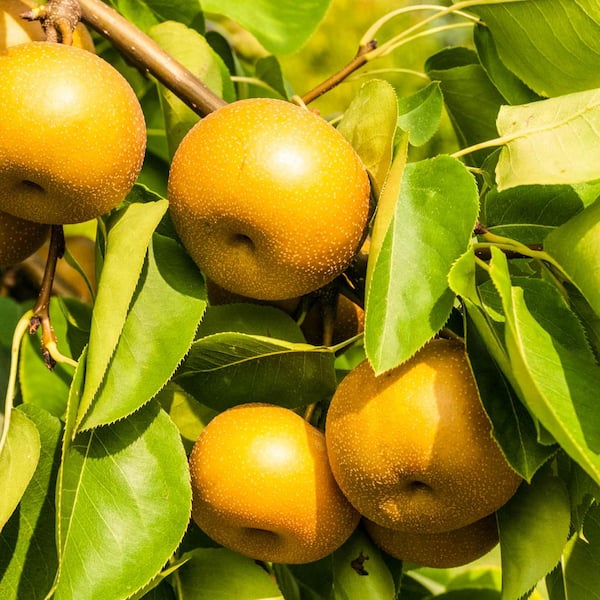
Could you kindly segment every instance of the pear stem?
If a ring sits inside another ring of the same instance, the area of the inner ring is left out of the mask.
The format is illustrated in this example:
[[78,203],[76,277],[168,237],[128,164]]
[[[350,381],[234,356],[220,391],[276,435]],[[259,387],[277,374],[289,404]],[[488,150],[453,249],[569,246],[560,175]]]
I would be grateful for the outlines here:
[[57,348],[57,340],[50,320],[50,302],[57,261],[64,255],[65,247],[64,233],[62,225],[52,225],[49,250],[39,294],[33,309],[29,324],[29,331],[32,335],[41,326],[42,334],[42,356],[47,367],[52,370],[58,362],[64,362],[76,366],[75,361],[61,354]]

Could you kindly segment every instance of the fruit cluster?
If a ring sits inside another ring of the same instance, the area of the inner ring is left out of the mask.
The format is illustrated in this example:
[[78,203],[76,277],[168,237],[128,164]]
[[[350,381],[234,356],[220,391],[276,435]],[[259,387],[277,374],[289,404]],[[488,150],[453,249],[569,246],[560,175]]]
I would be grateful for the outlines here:
[[349,537],[361,519],[372,540],[391,556],[426,566],[450,567],[468,563],[489,551],[498,541],[495,512],[513,496],[522,479],[511,469],[494,440],[461,342],[439,339],[431,341],[411,359],[395,369],[376,377],[367,361],[358,365],[341,381],[328,407],[324,434],[290,410],[272,405],[244,404],[217,415],[201,433],[189,457],[194,496],[193,517],[199,527],[220,544],[259,560],[292,563],[309,562],[330,554]]
[[[216,415],[198,438],[189,459],[194,497],[192,515],[199,527],[220,544],[262,561],[301,563],[319,560],[343,544],[362,520],[373,541],[392,556],[424,565],[446,567],[468,562],[488,551],[498,541],[494,513],[514,494],[520,482],[494,440],[461,342],[433,340],[402,366],[376,377],[368,362],[361,363],[345,377],[329,403],[324,433],[291,410],[267,404],[244,404]],[[256,301],[295,303],[327,285],[346,270],[366,238],[370,213],[370,183],[365,167],[349,143],[334,127],[304,107],[274,99],[255,98],[233,102],[204,117],[186,135],[173,157],[168,180],[169,211],[182,244],[216,291]],[[33,40],[9,46],[0,56],[0,266],[21,261],[43,245],[51,225],[83,222],[109,212],[123,200],[140,174],[147,141],[144,116],[134,90],[112,66],[86,49]],[[340,313],[345,300],[337,300]]]

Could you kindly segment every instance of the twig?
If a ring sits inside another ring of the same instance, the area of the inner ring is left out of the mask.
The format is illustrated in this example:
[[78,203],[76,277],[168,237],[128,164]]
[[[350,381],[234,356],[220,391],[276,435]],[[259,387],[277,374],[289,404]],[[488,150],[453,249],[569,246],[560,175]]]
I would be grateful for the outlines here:
[[83,21],[112,43],[118,51],[139,69],[153,76],[170,90],[199,115],[204,116],[227,104],[224,100],[207,87],[201,80],[164,50],[153,40],[113,9],[100,0],[79,0]]

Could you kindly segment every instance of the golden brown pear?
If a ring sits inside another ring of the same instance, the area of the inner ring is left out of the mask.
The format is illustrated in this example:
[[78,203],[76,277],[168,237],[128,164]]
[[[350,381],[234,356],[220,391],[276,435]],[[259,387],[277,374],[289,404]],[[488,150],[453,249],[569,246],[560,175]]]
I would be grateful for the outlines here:
[[193,493],[192,517],[205,533],[222,545],[258,560],[286,563],[303,563],[315,561],[331,553],[348,538],[357,525],[360,517],[340,491],[330,471],[323,433],[308,423],[293,411],[277,406],[261,404],[245,404],[220,413],[204,429],[194,446],[189,459]]
[[14,265],[24,260],[40,248],[48,237],[50,230],[50,226],[21,219],[0,211],[0,267],[4,267]]
[[370,185],[367,174],[358,156],[345,138],[323,119],[306,109],[282,100],[255,98],[235,102],[217,110],[198,122],[187,134],[174,154],[169,177],[168,192],[173,222],[190,255],[207,276],[223,288],[244,296],[265,300],[277,300],[299,297],[325,285],[346,269],[359,247],[368,218]]
[[[0,0],[0,51],[12,46],[33,41],[45,41],[45,34],[39,21],[27,21],[21,18],[22,14],[39,4],[28,0]],[[73,45],[95,53],[93,40],[88,29],[80,22],[73,33]]]
[[410,533],[386,528],[365,519],[365,527],[373,542],[388,554],[400,560],[411,562],[423,567],[442,568],[451,568],[467,564],[483,556],[495,547],[499,540],[495,513],[459,529],[436,533]]
[[434,533],[463,527],[494,512],[514,494],[522,480],[508,464],[492,435],[490,422],[482,407],[475,381],[462,342],[439,339],[429,343],[404,364],[377,377],[366,360],[346,376],[337,389],[329,408],[325,430],[331,468],[342,490],[354,506],[367,518],[385,527],[412,532]]
[[83,222],[108,212],[123,200],[135,182],[144,160],[146,133],[143,113],[134,91],[120,73],[108,63],[94,54],[75,47],[45,42],[33,42],[12,47],[0,54],[0,158],[0,209],[21,218],[42,223],[59,224]]

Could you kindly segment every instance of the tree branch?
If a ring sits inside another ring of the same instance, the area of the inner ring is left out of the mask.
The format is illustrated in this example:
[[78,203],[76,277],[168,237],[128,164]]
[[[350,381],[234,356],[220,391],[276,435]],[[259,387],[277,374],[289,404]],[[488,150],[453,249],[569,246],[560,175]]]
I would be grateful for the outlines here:
[[137,68],[153,76],[175,94],[200,116],[204,116],[227,104],[226,102],[211,90],[190,71],[161,48],[157,43],[114,10],[100,0],[79,0],[82,13],[82,20],[104,37]]

